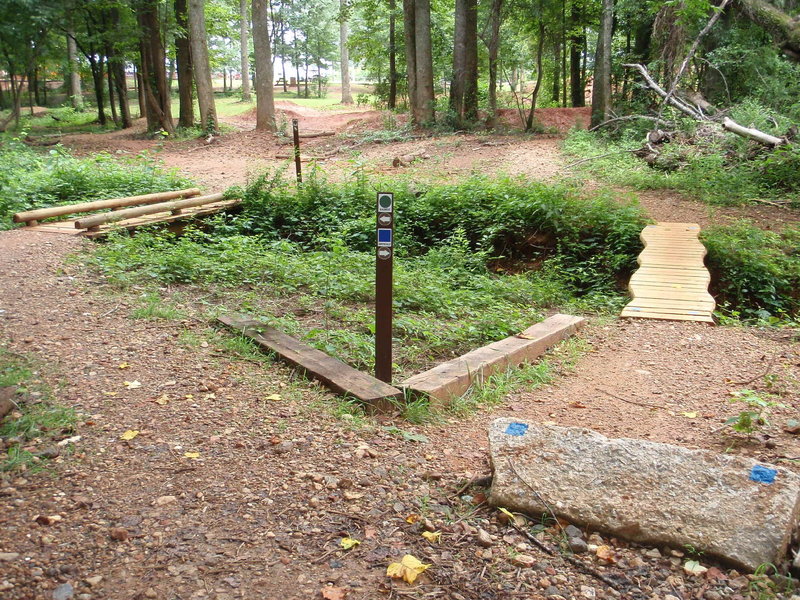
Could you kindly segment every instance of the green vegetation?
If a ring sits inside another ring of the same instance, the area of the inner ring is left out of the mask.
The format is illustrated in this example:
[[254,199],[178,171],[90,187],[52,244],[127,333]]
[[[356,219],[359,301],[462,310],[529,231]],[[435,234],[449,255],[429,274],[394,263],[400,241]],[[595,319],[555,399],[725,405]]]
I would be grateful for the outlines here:
[[[696,123],[688,122],[683,124],[690,133],[662,146],[658,166],[654,168],[629,152],[642,147],[646,126],[632,126],[611,137],[582,131],[572,131],[564,144],[565,152],[579,160],[593,158],[575,167],[577,171],[589,174],[609,183],[628,186],[638,189],[675,189],[710,204],[721,205],[745,204],[759,198],[763,199],[778,198],[800,204],[800,152],[794,146],[772,152],[734,136],[707,136],[700,143],[696,137]],[[762,126],[765,131],[779,136],[784,122],[778,128],[765,116]],[[757,114],[759,109],[750,105],[747,114]]]
[[43,151],[31,148],[17,140],[13,139],[0,146],[0,160],[4,167],[0,175],[0,230],[12,227],[11,216],[15,212],[49,206],[155,192],[188,187],[191,183],[174,172],[161,169],[152,157],[144,154],[128,158],[119,158],[106,154],[98,154],[84,158],[73,157],[68,151],[59,146]]
[[786,408],[785,405],[770,399],[768,395],[764,397],[749,389],[744,389],[733,393],[732,403],[741,403],[745,404],[747,408],[739,413],[739,415],[730,418],[724,423],[739,433],[743,433],[749,436],[769,426],[768,414],[771,408]]
[[712,290],[717,298],[723,314],[738,319],[756,319],[766,323],[790,322],[800,314],[800,227],[787,228],[781,233],[763,230],[745,222],[740,222],[733,225],[711,227],[702,232],[702,240],[708,251],[706,262],[712,274]]
[[[398,244],[396,249],[395,292],[397,362],[401,371],[408,372],[517,332],[542,319],[544,311],[552,307],[602,311],[617,310],[623,300],[616,282],[627,279],[640,249],[638,234],[645,221],[636,205],[621,206],[604,195],[582,199],[569,188],[505,179],[494,181],[477,178],[456,186],[437,186],[416,193],[406,181],[332,184],[313,178],[300,188],[284,185],[279,175],[261,177],[246,190],[243,213],[217,221],[206,231],[193,230],[180,237],[159,233],[115,236],[90,259],[112,282],[122,286],[145,283],[202,285],[212,289],[219,305],[262,315],[264,320],[360,368],[372,368],[373,338],[374,218],[375,186],[395,190]],[[164,305],[151,295],[148,306]]]
[[49,442],[66,437],[73,432],[78,419],[75,410],[58,405],[53,399],[51,390],[43,382],[35,364],[25,357],[0,348],[0,389],[8,387],[17,387],[14,400],[17,404],[16,409],[0,423],[0,437],[6,447],[5,456],[0,458],[0,470],[14,470],[41,469],[46,463],[47,455],[40,453]]

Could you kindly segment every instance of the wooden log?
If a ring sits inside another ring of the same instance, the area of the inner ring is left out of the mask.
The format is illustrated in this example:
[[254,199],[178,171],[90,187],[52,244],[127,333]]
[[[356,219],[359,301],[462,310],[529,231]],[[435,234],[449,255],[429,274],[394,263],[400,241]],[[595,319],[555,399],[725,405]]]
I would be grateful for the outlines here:
[[373,410],[382,412],[394,410],[392,402],[402,398],[402,391],[346,364],[281,332],[245,315],[234,314],[221,316],[218,321],[252,339],[261,346],[275,353],[287,362],[299,367],[310,377],[319,381],[337,393],[352,396],[370,405]]
[[752,139],[766,145],[777,146],[785,144],[788,141],[784,138],[779,138],[753,128],[744,127],[726,116],[723,120],[722,125],[724,129],[740,136]]
[[493,374],[539,357],[551,346],[571,336],[585,324],[584,318],[562,314],[556,314],[519,334],[491,344],[439,365],[425,372],[415,375],[403,382],[401,386],[414,392],[425,395],[441,405],[445,405],[455,398],[465,393],[473,383],[483,381]]
[[196,188],[190,188],[181,190],[97,201],[52,207],[17,213],[13,216],[13,221],[18,223],[36,221],[49,218],[79,213],[91,212],[104,209],[157,203],[182,197],[187,198],[200,194],[200,190]]
[[309,131],[298,134],[300,138],[314,138],[321,137],[334,136],[336,132],[334,131]]
[[431,157],[423,150],[399,156],[394,158],[392,162],[393,167],[401,167],[409,166],[414,160],[419,159],[427,159]]
[[75,221],[75,228],[80,229],[92,229],[104,224],[125,220],[140,216],[164,212],[170,212],[180,209],[194,207],[217,202],[223,199],[223,193],[217,193],[178,201],[166,202],[133,208],[94,215],[84,218]]

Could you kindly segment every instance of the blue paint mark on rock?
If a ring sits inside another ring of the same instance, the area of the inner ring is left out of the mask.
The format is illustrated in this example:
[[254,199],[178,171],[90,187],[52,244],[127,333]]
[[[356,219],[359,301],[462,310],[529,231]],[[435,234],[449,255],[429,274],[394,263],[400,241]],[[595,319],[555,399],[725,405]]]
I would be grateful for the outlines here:
[[752,467],[750,474],[750,480],[763,483],[770,484],[774,482],[777,475],[777,470],[760,465],[756,465]]
[[506,434],[508,435],[520,437],[524,435],[528,429],[528,425],[523,423],[513,422],[509,423],[505,431]]

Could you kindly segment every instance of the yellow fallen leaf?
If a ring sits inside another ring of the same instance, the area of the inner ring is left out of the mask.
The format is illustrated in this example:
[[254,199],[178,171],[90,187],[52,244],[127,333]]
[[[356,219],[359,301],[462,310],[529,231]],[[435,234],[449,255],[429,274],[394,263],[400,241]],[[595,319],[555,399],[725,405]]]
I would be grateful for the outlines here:
[[699,414],[695,411],[691,411],[693,412],[684,412],[681,414],[685,417],[692,419],[696,418],[698,415]]
[[207,400],[216,399],[216,394],[212,393],[210,393],[203,396],[203,400]]
[[271,394],[263,398],[267,401],[278,401],[282,400],[282,398],[280,394]]
[[361,542],[359,540],[349,537],[345,537],[340,540],[340,545],[343,549],[348,550],[360,545]]
[[507,517],[513,520],[515,518],[513,513],[506,509],[502,507],[498,507],[498,510],[502,513]]
[[127,441],[129,441],[135,438],[140,432],[137,430],[126,430],[120,437],[120,439]]
[[126,369],[130,367],[130,364],[126,362],[123,362],[118,365],[119,370],[120,369]]
[[597,548],[596,552],[596,556],[601,559],[612,563],[616,563],[616,554],[614,550],[610,547],[606,545],[602,545]]
[[141,387],[142,384],[137,380],[133,380],[135,381],[125,381],[124,384],[127,389],[135,389]]
[[420,518],[420,515],[416,514],[409,514],[405,519],[407,523],[412,524],[416,523]]
[[108,396],[116,396],[117,394],[117,392],[113,391],[102,391],[103,395]]
[[185,458],[193,459],[197,459],[200,458],[200,452],[185,452],[184,455]]
[[391,563],[387,568],[386,575],[393,578],[405,580],[408,584],[413,584],[417,577],[433,565],[429,564],[423,564],[417,558],[410,554],[406,554],[399,563]]
[[441,536],[441,531],[432,532],[428,531],[424,531],[421,535],[427,540],[431,543],[439,543]]
[[164,394],[158,398],[154,400],[154,402],[160,405],[167,405],[170,399],[168,395]]
[[194,398],[194,395],[192,394],[186,394],[184,397],[185,399],[190,400]]

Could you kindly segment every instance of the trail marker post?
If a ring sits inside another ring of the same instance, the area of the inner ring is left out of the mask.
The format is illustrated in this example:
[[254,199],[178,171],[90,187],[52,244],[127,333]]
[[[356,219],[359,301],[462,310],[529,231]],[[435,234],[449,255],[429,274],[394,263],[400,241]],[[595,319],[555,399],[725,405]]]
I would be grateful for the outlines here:
[[394,226],[393,193],[379,192],[377,196],[376,277],[375,349],[375,378],[391,384],[392,374],[392,317]]
[[300,152],[299,123],[298,119],[292,119],[293,142],[294,150],[294,156],[296,172],[296,178],[298,183],[302,183],[301,161]]

